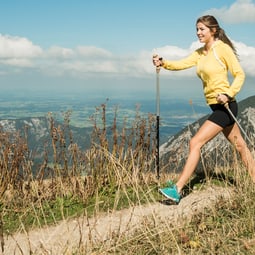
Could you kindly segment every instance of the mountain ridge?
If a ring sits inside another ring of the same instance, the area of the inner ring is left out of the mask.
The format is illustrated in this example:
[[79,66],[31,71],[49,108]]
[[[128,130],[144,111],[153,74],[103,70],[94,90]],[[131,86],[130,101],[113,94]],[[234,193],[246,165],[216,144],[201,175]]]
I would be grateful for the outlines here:
[[[0,126],[3,132],[19,132],[21,136],[26,137],[29,149],[33,158],[37,162],[43,161],[45,150],[46,148],[50,160],[52,153],[52,128],[60,129],[64,136],[67,142],[67,146],[71,143],[76,143],[82,150],[90,148],[92,129],[92,127],[86,127],[82,128],[59,122],[54,120],[49,117],[25,117],[27,118],[7,119],[0,119]],[[190,124],[172,136],[164,143],[160,147],[161,169],[164,171],[179,172],[182,168],[188,153],[189,143],[190,138],[195,134],[198,129],[208,116],[208,114]],[[231,149],[225,138],[220,134],[205,146],[202,152],[202,161],[199,165],[200,170],[205,168],[210,169],[214,164],[210,163],[212,160],[218,164],[222,163],[221,156],[222,154],[229,159],[229,163],[232,159],[232,155],[228,153]],[[238,103],[239,109],[239,114],[237,118],[243,128],[250,134],[255,133],[255,96],[251,96],[243,100]],[[160,129],[166,128],[161,126]],[[218,148],[222,148],[217,151]],[[109,130],[109,135],[111,135]]]
[[[165,143],[160,146],[160,155],[162,167],[163,171],[180,172],[184,165],[186,159],[188,155],[189,145],[189,141],[196,132],[203,122],[207,119],[209,115],[206,115],[189,125],[173,136]],[[233,159],[233,150],[230,144],[221,132],[215,138],[210,141],[202,148],[201,153],[201,158],[197,170],[198,172],[206,170],[207,171],[213,170],[216,166],[225,167],[226,162],[232,163]],[[251,96],[239,102],[238,103],[238,114],[237,119],[239,123],[243,128],[248,135],[254,142],[255,124],[255,96]],[[247,142],[249,147],[253,146]]]

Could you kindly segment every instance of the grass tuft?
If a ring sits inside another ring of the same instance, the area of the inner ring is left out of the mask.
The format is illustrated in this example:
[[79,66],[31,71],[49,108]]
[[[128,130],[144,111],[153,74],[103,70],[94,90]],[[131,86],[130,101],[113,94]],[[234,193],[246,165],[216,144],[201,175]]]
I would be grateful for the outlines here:
[[[54,118],[50,115],[48,117],[51,130],[52,157],[45,151],[42,162],[35,173],[32,169],[33,161],[27,143],[27,136],[22,137],[19,133],[10,133],[0,130],[0,214],[0,240],[3,251],[6,237],[21,233],[27,234],[33,229],[46,228],[59,223],[58,221],[82,218],[86,221],[90,218],[97,217],[103,213],[110,214],[126,208],[132,208],[146,204],[153,204],[159,201],[158,187],[163,185],[169,179],[176,179],[175,174],[161,174],[160,184],[155,175],[156,142],[155,125],[155,116],[150,114],[145,118],[140,115],[138,108],[134,121],[130,124],[125,118],[121,125],[117,119],[117,107],[112,111],[114,115],[113,122],[109,124],[107,118],[107,102],[97,108],[91,119],[93,126],[93,130],[91,134],[91,146],[87,151],[82,151],[72,137],[72,133],[69,126],[71,112],[67,112],[63,125],[56,125]],[[197,174],[188,184],[185,188],[185,196],[194,191],[198,192],[209,186],[219,186],[229,189],[234,188],[235,194],[230,200],[219,199],[213,207],[206,208],[201,212],[192,214],[189,220],[183,220],[180,225],[158,218],[154,212],[148,217],[144,217],[143,221],[133,232],[127,227],[126,231],[121,231],[122,225],[110,233],[107,241],[94,240],[90,239],[86,242],[81,241],[83,234],[80,229],[80,242],[76,247],[69,246],[63,247],[65,254],[203,254],[255,254],[254,218],[255,204],[254,200],[255,190],[237,156],[232,165],[224,164],[224,169],[219,168],[213,173]],[[25,254],[21,245],[17,243],[20,254]],[[34,254],[31,246],[29,253]],[[126,227],[132,222],[126,222]]]

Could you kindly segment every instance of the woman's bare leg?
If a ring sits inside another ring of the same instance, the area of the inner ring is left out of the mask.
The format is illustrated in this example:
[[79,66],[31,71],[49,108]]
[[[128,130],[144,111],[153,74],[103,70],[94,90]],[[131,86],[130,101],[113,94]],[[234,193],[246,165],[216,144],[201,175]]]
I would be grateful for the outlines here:
[[216,124],[208,120],[207,120],[200,128],[193,138],[190,140],[190,144],[189,153],[188,157],[182,172],[180,175],[178,180],[176,184],[178,191],[180,192],[185,185],[186,184],[193,173],[199,161],[200,157],[200,150],[204,144],[205,144],[223,130],[223,128]]
[[255,162],[249,149],[248,149],[247,145],[242,136],[239,128],[236,123],[233,126],[227,127],[223,130],[223,133],[228,140],[235,146],[237,150],[240,154],[241,158],[249,173],[253,182],[255,183]]

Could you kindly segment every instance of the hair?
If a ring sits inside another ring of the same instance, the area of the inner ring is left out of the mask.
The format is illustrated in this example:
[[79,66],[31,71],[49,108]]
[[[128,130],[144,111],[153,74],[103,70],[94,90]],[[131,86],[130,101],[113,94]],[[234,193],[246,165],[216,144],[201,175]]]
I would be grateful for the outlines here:
[[224,30],[220,27],[218,22],[214,16],[209,15],[205,15],[197,19],[196,24],[197,24],[200,22],[204,24],[205,26],[209,28],[211,32],[214,32],[214,37],[217,39],[219,39],[230,46],[232,49],[235,55],[238,56],[237,53],[236,49],[231,41],[227,36]]

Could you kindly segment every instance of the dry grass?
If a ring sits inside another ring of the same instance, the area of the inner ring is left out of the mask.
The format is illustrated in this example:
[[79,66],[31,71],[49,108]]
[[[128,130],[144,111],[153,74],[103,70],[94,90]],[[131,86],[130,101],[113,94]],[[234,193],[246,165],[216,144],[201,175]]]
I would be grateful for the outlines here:
[[[48,162],[48,156],[46,151],[42,164],[35,174],[32,170],[33,160],[30,156],[26,140],[19,135],[0,131],[0,163],[1,171],[0,185],[1,207],[0,236],[2,248],[4,250],[4,236],[13,237],[16,232],[28,233],[34,228],[46,228],[64,219],[81,216],[85,220],[102,212],[110,212],[139,205],[158,202],[159,197],[156,191],[159,184],[154,172],[155,168],[155,116],[149,114],[147,118],[142,118],[138,111],[135,119],[131,126],[126,124],[126,119],[120,128],[117,122],[117,108],[114,112],[113,123],[107,124],[106,104],[102,104],[91,118],[94,126],[91,136],[91,149],[82,152],[73,140],[69,124],[70,115],[68,113],[62,126],[56,126],[53,117],[49,116],[52,140],[53,162]],[[76,247],[66,247],[66,254],[197,254],[255,254],[254,217],[255,206],[254,197],[255,190],[239,161],[237,156],[233,165],[214,174],[206,173],[206,185],[216,184],[227,188],[234,187],[236,192],[234,198],[228,201],[220,200],[211,208],[206,208],[203,212],[195,213],[188,221],[184,221],[177,225],[164,220],[160,221],[155,215],[145,218],[142,225],[130,234],[113,231],[108,241],[90,240],[89,245],[81,240]],[[195,189],[202,189],[206,186],[201,180],[194,178],[186,188],[186,194]],[[21,245],[17,244],[17,254],[25,254]],[[162,185],[169,177],[162,174],[160,181]],[[30,247],[30,254],[38,254]],[[50,254],[45,250],[42,254]],[[84,234],[80,231],[80,238]],[[29,243],[29,235],[26,235]]]

